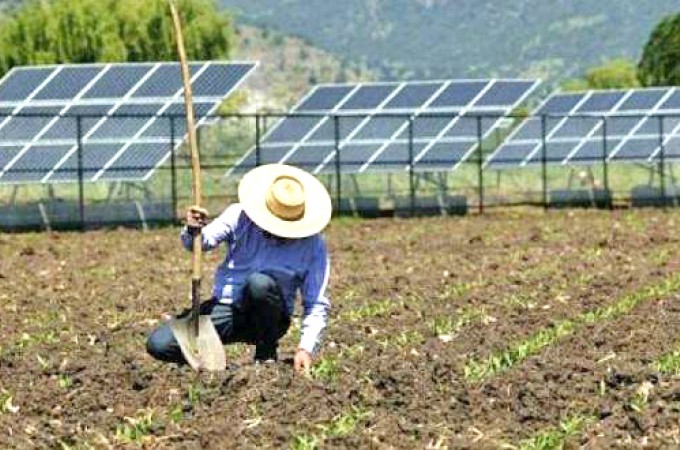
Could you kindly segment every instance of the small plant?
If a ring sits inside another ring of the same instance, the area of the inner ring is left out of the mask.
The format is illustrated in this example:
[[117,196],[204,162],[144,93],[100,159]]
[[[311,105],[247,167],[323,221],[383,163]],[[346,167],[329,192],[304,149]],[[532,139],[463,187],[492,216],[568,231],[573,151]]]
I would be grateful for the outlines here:
[[336,357],[330,356],[325,356],[318,361],[311,369],[311,375],[313,379],[325,382],[332,382],[337,378],[337,374],[339,369],[339,363]]
[[657,370],[662,373],[668,375],[676,375],[680,374],[680,350],[676,350],[663,356],[657,361],[656,366]]
[[372,304],[365,305],[349,311],[341,315],[341,319],[345,319],[351,322],[355,322],[367,318],[385,316],[403,306],[404,302],[401,300],[386,299]]
[[580,433],[593,419],[592,417],[583,415],[575,415],[560,423],[559,428],[540,433],[532,438],[522,442],[519,447],[520,450],[550,450],[563,448],[567,439]]
[[293,435],[293,441],[291,445],[291,450],[315,450],[319,448],[319,441],[317,437],[313,435],[301,435]]
[[141,443],[145,437],[151,434],[155,425],[153,411],[144,411],[135,418],[129,417],[124,418],[125,422],[116,426],[115,439],[123,443]]
[[455,316],[439,317],[434,318],[430,323],[430,326],[435,336],[449,336],[454,335],[460,331],[460,329],[469,324],[477,321],[481,321],[487,316],[482,308],[465,308]]
[[319,425],[319,427],[322,431],[324,439],[347,436],[354,432],[357,425],[359,423],[370,416],[372,412],[352,406],[351,410],[334,417],[328,425]]
[[6,413],[16,414],[19,410],[19,407],[13,405],[13,398],[12,394],[8,391],[0,388],[0,415]]
[[63,389],[70,389],[73,385],[73,381],[70,375],[66,374],[59,374],[57,379],[59,387]]
[[638,413],[642,411],[648,406],[649,396],[654,386],[649,382],[645,380],[638,388],[632,398],[629,404],[632,410]]

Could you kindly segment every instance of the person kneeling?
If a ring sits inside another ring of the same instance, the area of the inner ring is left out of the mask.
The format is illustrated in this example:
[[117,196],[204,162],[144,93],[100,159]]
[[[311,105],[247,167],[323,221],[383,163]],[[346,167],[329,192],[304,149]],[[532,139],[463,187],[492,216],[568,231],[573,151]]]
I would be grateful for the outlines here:
[[[186,213],[187,224],[181,232],[181,240],[186,250],[191,250],[194,237],[201,231],[204,251],[213,250],[224,242],[228,248],[228,254],[216,270],[212,298],[201,305],[201,315],[209,315],[223,343],[243,342],[255,345],[254,361],[259,362],[272,362],[277,360],[278,341],[288,330],[297,292],[301,293],[304,310],[300,342],[294,358],[294,366],[297,371],[309,371],[327,323],[331,302],[326,294],[330,269],[326,245],[321,233],[330,220],[332,208],[329,194],[321,182],[303,170],[280,164],[270,164],[254,169],[244,176],[238,187],[239,203],[231,205],[218,217],[208,224],[208,210],[192,206]],[[186,361],[168,323],[165,323],[151,333],[147,341],[147,351],[158,360],[182,364]]]

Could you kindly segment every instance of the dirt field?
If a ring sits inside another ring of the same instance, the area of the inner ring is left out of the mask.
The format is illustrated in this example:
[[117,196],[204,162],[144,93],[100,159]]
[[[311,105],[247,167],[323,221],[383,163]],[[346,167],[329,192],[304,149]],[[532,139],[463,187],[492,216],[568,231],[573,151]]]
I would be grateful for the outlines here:
[[[145,354],[145,337],[163,314],[188,306],[189,255],[180,248],[177,228],[143,232],[122,230],[87,233],[0,235],[0,448],[101,448],[112,447],[183,448],[278,447],[477,448],[636,447],[679,447],[680,441],[680,213],[656,211],[609,212],[574,212],[510,213],[451,219],[344,221],[334,223],[327,233],[333,261],[331,294],[334,306],[324,348],[310,379],[293,376],[291,362],[299,328],[293,325],[282,346],[283,362],[270,366],[252,366],[250,347],[228,347],[230,367],[223,375],[195,374],[187,369],[155,362]],[[223,250],[205,257],[209,271],[223,256]]]

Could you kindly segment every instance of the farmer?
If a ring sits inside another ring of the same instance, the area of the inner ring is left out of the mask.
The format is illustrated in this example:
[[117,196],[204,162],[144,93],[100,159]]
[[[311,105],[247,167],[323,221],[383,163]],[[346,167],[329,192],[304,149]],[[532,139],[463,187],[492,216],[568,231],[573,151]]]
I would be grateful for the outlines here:
[[[294,367],[299,372],[308,371],[326,325],[330,306],[326,292],[329,276],[329,263],[325,242],[320,233],[329,222],[332,208],[329,194],[321,182],[303,170],[280,164],[273,164],[258,167],[244,176],[238,187],[239,203],[231,205],[218,217],[208,224],[208,211],[194,206],[188,210],[186,216],[187,226],[181,231],[181,239],[185,248],[190,250],[197,231],[201,229],[204,250],[213,250],[224,242],[229,253],[216,270],[212,298],[201,305],[201,314],[209,315],[223,343],[245,342],[255,345],[254,362],[272,362],[277,360],[278,341],[288,330],[297,292],[301,292],[304,313],[300,340],[294,359]],[[165,323],[151,333],[147,342],[147,350],[155,358],[163,361],[184,363],[185,359],[169,325]]]

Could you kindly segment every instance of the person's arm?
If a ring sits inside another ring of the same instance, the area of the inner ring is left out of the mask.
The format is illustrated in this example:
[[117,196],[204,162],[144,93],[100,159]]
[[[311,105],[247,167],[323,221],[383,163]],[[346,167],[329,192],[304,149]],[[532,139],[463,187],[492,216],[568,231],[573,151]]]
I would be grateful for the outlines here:
[[320,238],[314,252],[313,259],[305,278],[302,288],[304,315],[302,323],[301,338],[295,360],[296,370],[309,370],[311,363],[311,359],[318,349],[322,336],[327,324],[331,304],[326,292],[328,285],[330,273],[330,264],[325,242]]
[[[239,204],[232,204],[223,213],[210,223],[201,227],[201,219],[196,220],[196,213],[194,212],[194,218],[190,221],[189,215],[193,213],[191,209],[187,214],[187,221],[189,225],[194,225],[193,230],[198,225],[201,229],[202,233],[203,249],[207,251],[214,249],[222,242],[232,240],[242,210]],[[183,246],[188,250],[191,251],[193,244],[194,235],[190,226],[184,226],[180,235]],[[207,214],[199,214],[202,216],[207,216]]]

